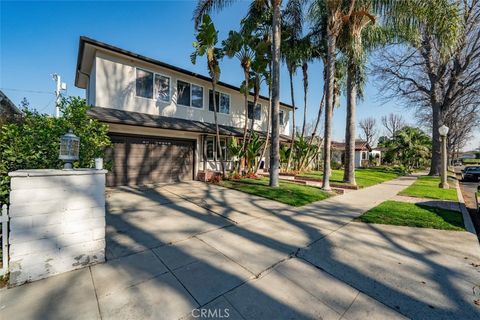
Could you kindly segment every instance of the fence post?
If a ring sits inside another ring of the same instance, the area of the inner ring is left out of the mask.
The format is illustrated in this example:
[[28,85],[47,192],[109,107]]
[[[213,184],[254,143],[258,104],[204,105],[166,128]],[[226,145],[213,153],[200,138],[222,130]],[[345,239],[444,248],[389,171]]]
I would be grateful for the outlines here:
[[6,275],[8,271],[8,264],[9,260],[8,253],[8,219],[9,221],[7,206],[8,205],[4,204],[1,211],[0,221],[2,225],[2,232],[1,230],[2,238],[2,268],[0,272],[0,275]]

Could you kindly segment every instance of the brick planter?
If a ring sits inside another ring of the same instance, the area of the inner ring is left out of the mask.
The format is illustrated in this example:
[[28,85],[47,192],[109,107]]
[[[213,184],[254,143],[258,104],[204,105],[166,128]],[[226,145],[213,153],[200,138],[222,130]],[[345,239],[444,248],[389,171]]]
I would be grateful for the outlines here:
[[[358,186],[347,185],[335,183],[333,183],[331,181],[330,186],[333,187],[343,189],[357,190],[361,188]],[[322,180],[308,177],[305,177],[295,176],[295,180],[300,181],[305,181],[322,182]]]

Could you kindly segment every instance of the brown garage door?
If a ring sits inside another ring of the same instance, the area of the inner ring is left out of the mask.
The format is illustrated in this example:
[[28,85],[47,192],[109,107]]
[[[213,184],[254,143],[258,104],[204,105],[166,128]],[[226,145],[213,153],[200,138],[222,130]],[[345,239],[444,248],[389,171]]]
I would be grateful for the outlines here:
[[107,154],[107,160],[112,160],[112,169],[107,175],[107,186],[132,185],[142,185],[155,183],[192,180],[193,176],[194,156],[194,142],[190,140],[184,140],[155,137],[129,136],[120,135],[110,135],[113,145]]

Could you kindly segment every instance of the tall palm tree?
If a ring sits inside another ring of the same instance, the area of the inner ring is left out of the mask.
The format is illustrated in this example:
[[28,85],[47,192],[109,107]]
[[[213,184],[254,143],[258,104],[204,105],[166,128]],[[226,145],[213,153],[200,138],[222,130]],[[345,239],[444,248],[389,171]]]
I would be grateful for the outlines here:
[[[272,141],[271,150],[270,173],[270,180],[269,185],[272,187],[279,187],[279,178],[280,158],[279,154],[280,142],[279,110],[280,100],[280,52],[281,30],[281,10],[282,0],[271,0],[272,12],[272,34],[273,38],[272,55],[272,109],[271,113],[272,123]],[[219,11],[234,2],[234,0],[198,0],[196,9],[194,11],[194,20],[196,29],[201,22],[204,14],[214,11]],[[254,1],[263,4],[265,0],[256,0]]]
[[191,55],[191,62],[195,64],[198,56],[206,56],[208,71],[211,78],[214,115],[214,120],[216,128],[217,152],[219,156],[221,165],[222,175],[224,178],[225,174],[225,168],[222,147],[220,141],[220,135],[217,115],[216,94],[216,86],[220,76],[220,72],[219,60],[221,60],[223,56],[223,49],[216,47],[218,40],[218,32],[215,28],[214,24],[209,15],[205,14],[202,18],[202,22],[196,34],[196,41],[192,44],[195,50]]
[[296,127],[295,116],[296,110],[293,75],[294,76],[298,68],[301,64],[301,55],[300,44],[303,26],[303,17],[302,6],[303,4],[301,0],[292,0],[288,2],[283,14],[283,18],[282,33],[283,35],[281,48],[282,56],[287,68],[289,76],[291,99],[293,109],[292,114],[292,130],[290,147],[291,151],[287,163],[287,170],[291,169],[291,162],[294,152],[294,145],[296,137]]
[[244,129],[242,147],[243,151],[245,148],[247,138],[248,116],[248,99],[250,88],[250,73],[252,61],[255,54],[253,46],[254,46],[252,37],[247,34],[234,31],[230,31],[227,39],[221,42],[227,56],[231,57],[235,56],[240,62],[244,75],[244,86],[242,86],[244,98]]
[[341,46],[346,57],[347,61],[347,108],[346,119],[345,142],[344,176],[343,181],[356,186],[355,175],[355,156],[356,122],[355,118],[357,94],[357,89],[360,75],[360,69],[364,59],[364,52],[362,40],[362,31],[371,23],[375,23],[375,16],[370,12],[372,9],[372,0],[357,0],[355,8],[345,24],[340,38]]
[[322,188],[326,190],[330,190],[330,174],[331,170],[330,163],[331,156],[332,124],[334,101],[334,86],[335,68],[337,49],[337,39],[343,27],[345,21],[353,11],[356,0],[317,0],[312,3],[310,10],[310,15],[317,16],[326,20],[326,38],[327,44],[326,67],[326,100],[324,138],[324,145],[323,178]]

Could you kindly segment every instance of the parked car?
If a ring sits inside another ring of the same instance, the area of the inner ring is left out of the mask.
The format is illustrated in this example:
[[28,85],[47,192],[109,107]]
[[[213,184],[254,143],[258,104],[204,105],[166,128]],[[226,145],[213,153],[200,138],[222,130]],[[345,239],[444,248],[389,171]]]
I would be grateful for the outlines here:
[[480,178],[480,166],[467,166],[462,172],[462,180],[465,181],[478,181]]

